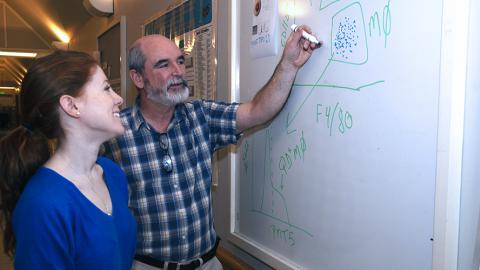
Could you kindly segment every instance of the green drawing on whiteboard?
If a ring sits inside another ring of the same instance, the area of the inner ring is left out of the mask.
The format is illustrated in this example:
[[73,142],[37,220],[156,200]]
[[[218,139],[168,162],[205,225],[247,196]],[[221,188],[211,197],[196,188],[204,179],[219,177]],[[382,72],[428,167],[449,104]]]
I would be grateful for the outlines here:
[[324,0],[320,1],[320,6],[319,10],[321,10],[325,9],[331,5],[335,3],[341,1],[339,0]]
[[307,145],[305,140],[303,130],[301,133],[300,142],[297,144],[292,148],[288,147],[287,151],[284,152],[279,159],[279,161],[278,166],[280,171],[282,171],[282,181],[280,186],[283,191],[283,175],[288,175],[288,171],[292,168],[295,162],[300,160],[302,161],[304,160],[304,156],[307,149]]
[[[354,2],[335,13],[332,18],[331,39],[331,47],[330,57],[322,72],[314,84],[300,84],[294,83],[294,87],[309,87],[311,88],[298,107],[291,112],[287,112],[286,119],[286,131],[288,135],[296,131],[296,129],[289,129],[301,110],[313,92],[314,88],[332,88],[349,90],[354,91],[360,91],[365,88],[381,83],[386,82],[383,80],[379,80],[358,86],[349,86],[333,84],[325,84],[319,83],[323,80],[329,66],[334,62],[353,65],[364,65],[368,60],[368,46],[364,18],[361,4],[358,2]],[[391,24],[391,18],[388,14],[387,24],[384,21],[383,25],[388,27],[388,34],[390,34]],[[390,0],[383,10],[390,15]],[[385,37],[385,45],[386,43],[386,36]]]
[[244,172],[245,171],[247,175],[248,173],[248,169],[249,169],[247,160],[248,160],[249,143],[249,142],[247,139],[244,144],[244,149],[243,153],[242,158],[244,168]]
[[331,52],[332,60],[349,64],[362,65],[368,61],[368,49],[362,8],[359,2],[355,2],[344,8],[335,14],[332,19],[331,38]]
[[[279,146],[275,144],[277,136],[285,136],[278,134],[273,134],[271,127],[265,129],[265,141],[260,151],[264,152],[263,161],[259,168],[255,168],[256,164],[254,160],[255,140],[245,142],[242,149],[242,163],[241,167],[248,178],[252,179],[250,194],[252,203],[251,212],[260,214],[272,220],[271,231],[273,239],[294,247],[296,241],[295,232],[301,232],[313,238],[312,232],[299,225],[301,221],[293,219],[289,207],[289,183],[301,167],[308,151],[308,143],[303,131],[298,132],[292,125],[297,118],[302,118],[300,114],[315,90],[328,88],[354,92],[358,93],[365,89],[386,82],[381,79],[348,85],[340,83],[332,83],[327,77],[327,70],[336,64],[349,65],[353,68],[366,64],[369,60],[369,51],[367,35],[371,38],[378,33],[378,38],[382,37],[385,48],[391,31],[391,23],[390,0],[386,0],[386,4],[383,8],[383,13],[376,11],[370,16],[367,30],[361,3],[357,2],[350,3],[338,9],[331,17],[330,42],[330,53],[321,65],[313,83],[294,83],[293,87],[300,87],[309,88],[305,95],[299,98],[297,105],[288,107],[291,111],[286,111],[286,128],[288,139],[293,138],[295,143]],[[313,110],[316,122],[328,129],[330,137],[334,134],[346,134],[354,127],[354,117],[345,105],[339,101],[329,104],[314,102],[317,111]],[[281,44],[284,48],[289,32],[289,24],[296,23],[295,12],[281,16]],[[320,11],[339,4],[340,0],[320,0]],[[286,2],[291,10],[295,10],[296,0]],[[309,5],[313,8],[313,0]],[[279,152],[279,147],[284,147]]]
[[[326,126],[330,131],[329,135],[332,136],[332,131],[334,126],[336,126],[338,130],[341,134],[352,128],[353,124],[353,118],[349,111],[344,110],[340,105],[338,101],[334,106],[325,106],[322,104],[317,104],[317,108],[316,119],[317,123],[321,122],[321,119],[324,119]],[[324,118],[320,117],[324,115]]]
[[272,236],[275,240],[279,240],[284,242],[285,243],[290,246],[294,246],[296,241],[295,240],[295,234],[294,232],[289,230],[290,229],[284,229],[272,224],[270,227],[271,227]]
[[[254,188],[255,184],[252,184],[252,188],[251,193],[253,205],[251,211],[257,213],[261,214],[285,225],[292,229],[295,229],[302,232],[313,238],[313,234],[301,227],[297,225],[290,219],[289,212],[285,196],[285,187],[286,171],[292,167],[295,161],[303,161],[304,154],[307,149],[307,144],[302,132],[299,142],[292,147],[287,147],[288,149],[282,156],[284,161],[289,160],[290,163],[285,163],[285,165],[290,167],[279,168],[280,171],[284,171],[284,173],[280,173],[279,179],[274,177],[274,175],[279,175],[273,173],[273,159],[271,155],[273,150],[272,147],[272,140],[273,138],[270,129],[267,129],[265,133],[266,135],[264,166],[263,165],[264,177],[262,181],[258,186],[260,190]],[[243,155],[247,156],[249,150],[244,148]]]
[[384,80],[380,80],[374,82],[361,85],[357,87],[353,87],[345,86],[330,84],[295,84],[295,86],[300,87],[314,87],[333,88],[342,89],[354,91],[360,91],[364,88],[366,88],[372,86],[376,84],[382,83],[386,82]]
[[289,24],[290,16],[287,14],[283,17],[282,22],[282,28],[281,39],[281,43],[282,47],[285,47],[286,42],[288,35],[288,34],[290,31],[290,22]]
[[372,34],[372,30],[378,29],[378,36],[382,36],[383,33],[384,41],[384,46],[386,49],[387,45],[387,39],[389,36],[391,32],[391,19],[390,0],[388,0],[387,4],[384,6],[382,14],[382,21],[380,21],[379,13],[376,10],[372,16],[371,15],[368,23],[369,29],[369,35],[371,38]]

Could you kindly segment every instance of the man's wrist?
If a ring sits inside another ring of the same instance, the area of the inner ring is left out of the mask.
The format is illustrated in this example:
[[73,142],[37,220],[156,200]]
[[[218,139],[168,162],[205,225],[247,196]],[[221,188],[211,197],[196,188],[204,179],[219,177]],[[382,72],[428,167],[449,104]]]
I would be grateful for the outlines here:
[[287,73],[291,73],[296,74],[300,67],[297,66],[292,62],[284,58],[282,58],[278,65],[278,68],[280,72]]

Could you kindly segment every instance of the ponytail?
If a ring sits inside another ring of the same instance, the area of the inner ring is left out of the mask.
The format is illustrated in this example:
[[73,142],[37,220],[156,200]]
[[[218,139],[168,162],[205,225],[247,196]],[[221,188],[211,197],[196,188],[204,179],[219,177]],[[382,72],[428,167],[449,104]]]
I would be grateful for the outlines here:
[[3,232],[3,242],[4,252],[9,256],[13,257],[15,249],[15,240],[12,223],[12,214],[20,195],[28,181],[38,168],[46,162],[50,156],[50,149],[48,140],[44,135],[31,129],[28,125],[22,125],[13,130],[0,140],[0,178],[0,225]]

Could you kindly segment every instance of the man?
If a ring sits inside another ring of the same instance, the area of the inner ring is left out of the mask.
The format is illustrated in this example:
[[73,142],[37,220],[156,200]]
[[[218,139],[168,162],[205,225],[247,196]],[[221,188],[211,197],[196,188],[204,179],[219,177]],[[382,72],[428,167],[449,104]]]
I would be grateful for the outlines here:
[[220,263],[214,255],[218,242],[213,222],[211,199],[211,158],[214,151],[228,144],[237,143],[238,135],[244,130],[266,122],[274,117],[282,107],[289,94],[297,72],[309,58],[316,46],[302,38],[302,29],[310,33],[309,27],[303,26],[300,31],[292,32],[287,41],[282,57],[271,78],[249,103],[237,104],[229,104],[199,100],[187,102],[189,92],[184,78],[185,72],[184,56],[177,46],[170,40],[160,35],[143,36],[133,44],[129,52],[129,61],[130,77],[137,89],[139,95],[133,107],[125,109],[120,115],[127,129],[124,134],[106,144],[106,154],[118,162],[125,171],[128,177],[130,192],[130,205],[138,223],[137,248],[134,269],[223,269]]

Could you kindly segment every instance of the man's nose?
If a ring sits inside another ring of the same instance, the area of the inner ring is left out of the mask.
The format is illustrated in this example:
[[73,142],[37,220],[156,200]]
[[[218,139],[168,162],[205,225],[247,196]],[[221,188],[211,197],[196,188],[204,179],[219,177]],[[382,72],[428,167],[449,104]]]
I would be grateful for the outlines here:
[[172,73],[174,75],[179,75],[183,76],[184,72],[184,70],[183,66],[176,63],[172,65],[172,70],[173,68]]

